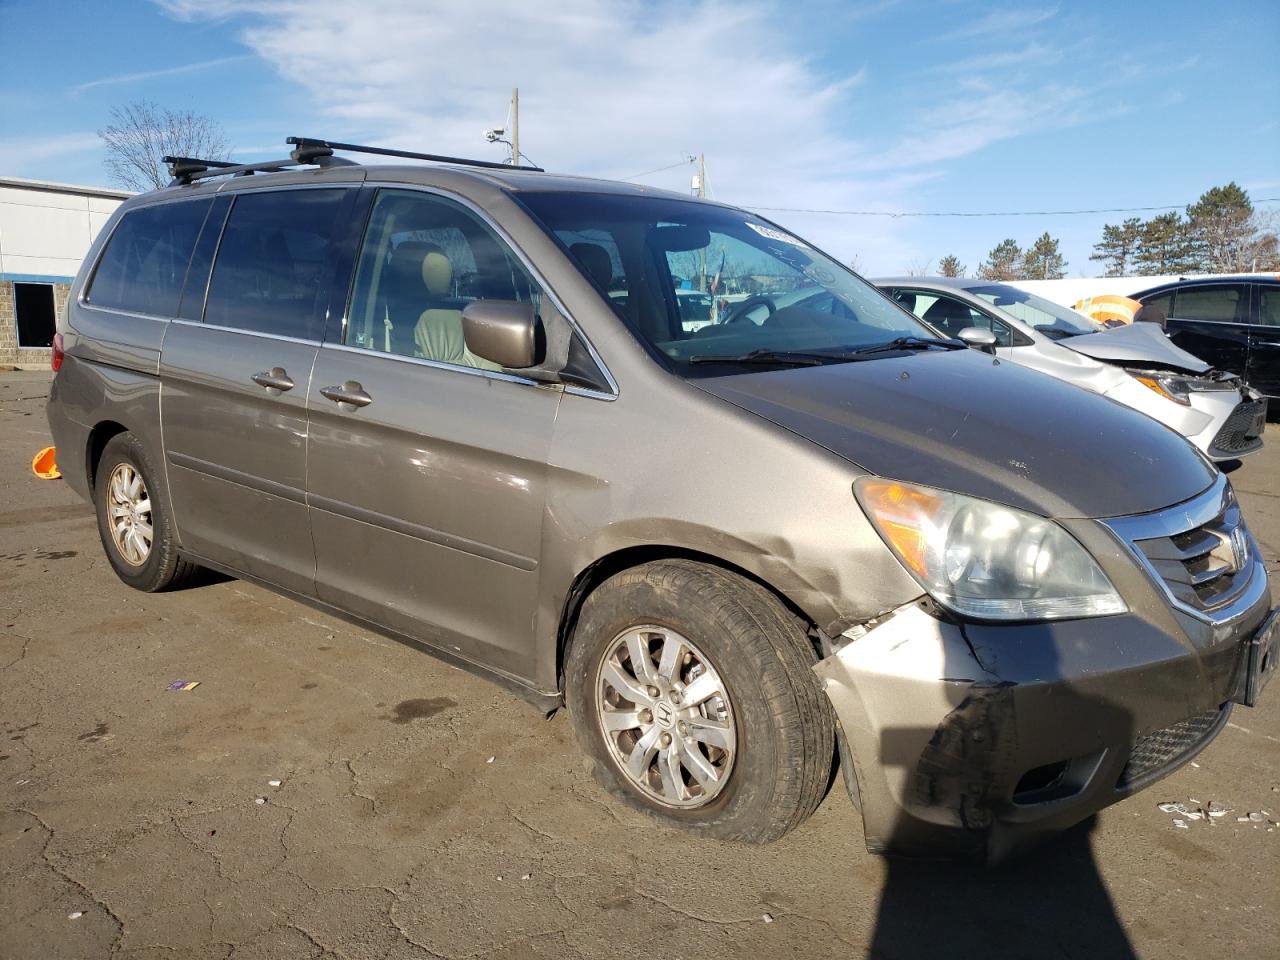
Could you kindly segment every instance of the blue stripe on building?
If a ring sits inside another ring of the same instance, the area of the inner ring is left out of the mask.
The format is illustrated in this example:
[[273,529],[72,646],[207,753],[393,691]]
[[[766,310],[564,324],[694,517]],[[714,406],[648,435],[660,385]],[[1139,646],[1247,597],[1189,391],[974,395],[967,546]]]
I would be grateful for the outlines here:
[[42,283],[71,285],[75,277],[29,274],[7,273],[0,273],[0,282]]

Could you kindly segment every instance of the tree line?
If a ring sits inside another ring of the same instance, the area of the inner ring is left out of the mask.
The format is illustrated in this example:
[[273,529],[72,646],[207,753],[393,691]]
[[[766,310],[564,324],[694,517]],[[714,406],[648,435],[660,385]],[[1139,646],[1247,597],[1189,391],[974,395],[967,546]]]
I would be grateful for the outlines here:
[[[1233,181],[1210,189],[1183,212],[1173,211],[1146,219],[1130,217],[1118,225],[1104,224],[1101,241],[1094,244],[1090,259],[1105,264],[1105,276],[1140,276],[1200,273],[1238,273],[1280,271],[1280,242],[1277,238],[1277,216],[1255,208],[1246,191]],[[1046,231],[1024,250],[1014,238],[1007,238],[994,247],[976,270],[979,278],[997,281],[1064,278],[1068,264],[1059,252],[1059,241]],[[953,254],[939,260],[939,273],[951,277],[965,277],[967,267]]]

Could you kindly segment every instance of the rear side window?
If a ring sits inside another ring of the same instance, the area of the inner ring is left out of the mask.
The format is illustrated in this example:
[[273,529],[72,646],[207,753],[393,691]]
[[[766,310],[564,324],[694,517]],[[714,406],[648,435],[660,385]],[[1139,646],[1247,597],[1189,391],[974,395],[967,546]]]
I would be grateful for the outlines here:
[[324,270],[345,189],[307,189],[238,194],[224,229],[209,285],[204,317],[205,323],[273,335],[318,340],[323,319],[321,314],[327,293]]
[[1280,287],[1259,285],[1257,288],[1260,294],[1259,315],[1259,322],[1264,325],[1280,327]]
[[116,227],[98,264],[87,298],[90,303],[107,308],[159,316],[171,316],[176,313],[184,279],[193,248],[211,201],[204,199],[155,205],[127,212]]
[[1246,318],[1243,311],[1247,304],[1245,284],[1219,284],[1211,286],[1182,288],[1176,291],[1171,316],[1181,319],[1217,322],[1244,322]]

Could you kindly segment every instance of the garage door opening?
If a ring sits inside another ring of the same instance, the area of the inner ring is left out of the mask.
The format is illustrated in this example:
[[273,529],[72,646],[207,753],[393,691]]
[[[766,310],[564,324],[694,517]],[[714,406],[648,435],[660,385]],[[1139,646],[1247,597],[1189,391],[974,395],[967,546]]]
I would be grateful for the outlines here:
[[56,326],[56,313],[53,284],[14,282],[14,293],[18,346],[22,348],[47,348],[51,346]]

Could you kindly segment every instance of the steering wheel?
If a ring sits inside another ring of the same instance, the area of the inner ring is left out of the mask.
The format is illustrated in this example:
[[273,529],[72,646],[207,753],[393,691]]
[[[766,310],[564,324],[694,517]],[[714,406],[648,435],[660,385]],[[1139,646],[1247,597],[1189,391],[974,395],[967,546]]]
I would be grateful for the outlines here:
[[727,312],[721,323],[726,324],[742,322],[748,320],[747,314],[759,306],[764,306],[771,317],[777,310],[776,302],[768,295],[755,295],[737,304]]

